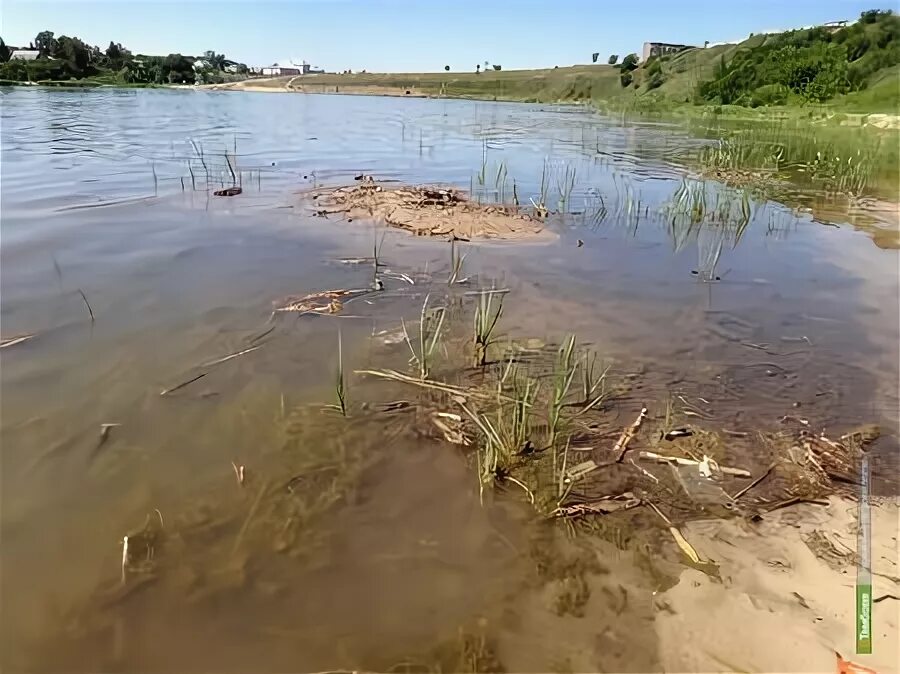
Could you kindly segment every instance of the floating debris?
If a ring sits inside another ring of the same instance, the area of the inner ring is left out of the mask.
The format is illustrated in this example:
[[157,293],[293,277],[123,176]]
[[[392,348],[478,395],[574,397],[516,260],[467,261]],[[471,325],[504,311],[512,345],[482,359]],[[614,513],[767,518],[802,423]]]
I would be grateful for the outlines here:
[[209,367],[223,363],[261,348],[262,345],[256,345],[240,351],[232,353],[223,357],[201,364],[200,367]]
[[214,191],[213,196],[231,197],[239,195],[242,193],[242,188],[238,186],[234,186]]
[[370,289],[360,289],[354,290],[338,289],[318,292],[297,298],[288,298],[283,305],[275,309],[275,312],[287,312],[329,314],[336,314],[342,310],[344,301],[350,298],[357,297],[370,292]]
[[629,509],[642,505],[642,501],[629,491],[615,496],[606,496],[590,502],[578,503],[558,507],[552,512],[552,517],[579,517],[592,514],[598,514],[602,515]]
[[[663,455],[647,451],[640,451],[639,456],[640,460],[653,461],[659,463],[672,463],[684,466],[697,466],[703,476],[708,477],[714,471],[720,472],[726,475],[749,478],[752,474],[748,471],[743,469],[721,466],[709,457],[705,456],[700,461],[681,457]],[[709,474],[704,476],[705,472]]]
[[245,472],[244,465],[239,466],[234,462],[232,460],[231,464],[234,470],[236,478],[238,482],[239,486],[243,486],[245,478]]
[[4,338],[0,339],[0,348],[4,348],[14,346],[20,344],[29,340],[37,336],[33,334],[21,334],[23,335],[12,336],[14,337]]
[[121,423],[102,423],[100,431],[100,443],[101,445],[107,440],[109,435],[112,428],[121,426]]
[[613,453],[616,454],[616,462],[621,462],[626,454],[628,445],[636,434],[647,415],[648,410],[643,406],[638,416],[632,424],[624,430],[613,448]]
[[165,396],[170,394],[185,387],[194,382],[206,376],[209,373],[205,372],[197,375],[173,387],[164,390],[160,392],[159,396]]

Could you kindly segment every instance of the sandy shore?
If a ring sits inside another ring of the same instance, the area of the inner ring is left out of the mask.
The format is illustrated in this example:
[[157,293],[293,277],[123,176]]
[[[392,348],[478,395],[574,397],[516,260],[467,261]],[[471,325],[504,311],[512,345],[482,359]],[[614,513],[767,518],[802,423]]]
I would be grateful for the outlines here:
[[356,95],[410,97],[415,98],[427,98],[431,95],[417,91],[414,87],[406,89],[399,87],[372,85],[358,85],[306,84],[300,85],[293,83],[296,78],[286,81],[282,78],[256,79],[221,84],[199,85],[193,88],[217,91],[235,91],[277,93],[300,93]]
[[655,620],[665,671],[837,672],[835,650],[847,659],[880,672],[898,672],[900,627],[898,548],[898,506],[896,500],[872,508],[873,597],[873,655],[855,655],[855,565],[857,504],[832,496],[829,506],[803,505],[770,513],[761,523],[749,524],[740,519],[695,522],[684,527],[684,532],[701,553],[720,565],[721,582],[693,569],[683,571],[678,584],[658,597],[673,610],[659,613]]

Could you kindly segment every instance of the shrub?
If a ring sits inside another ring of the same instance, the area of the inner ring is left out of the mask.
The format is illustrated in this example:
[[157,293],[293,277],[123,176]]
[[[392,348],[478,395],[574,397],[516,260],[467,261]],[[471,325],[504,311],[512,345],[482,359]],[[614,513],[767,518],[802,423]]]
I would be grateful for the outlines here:
[[621,70],[626,71],[632,71],[638,68],[638,58],[635,53],[631,53],[624,58],[620,66]]
[[750,107],[756,107],[774,105],[782,105],[787,102],[790,94],[790,90],[782,84],[768,84],[757,88],[753,92],[750,99]]

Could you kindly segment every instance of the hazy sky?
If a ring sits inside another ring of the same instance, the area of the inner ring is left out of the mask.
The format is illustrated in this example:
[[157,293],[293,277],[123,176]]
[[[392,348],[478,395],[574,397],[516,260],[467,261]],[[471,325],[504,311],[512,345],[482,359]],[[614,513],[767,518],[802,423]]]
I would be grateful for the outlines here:
[[183,0],[178,2],[135,0],[2,0],[0,34],[8,44],[23,46],[43,28],[105,47],[111,39],[139,53],[164,54],[175,52],[197,55],[210,48],[249,65],[264,65],[288,59],[305,60],[330,70],[435,71],[448,64],[454,70],[471,70],[485,59],[506,69],[589,63],[591,52],[599,52],[604,60],[610,53],[640,52],[644,40],[692,44],[736,40],[764,30],[796,27],[858,16],[863,10],[881,6],[897,7],[897,0],[475,0]]

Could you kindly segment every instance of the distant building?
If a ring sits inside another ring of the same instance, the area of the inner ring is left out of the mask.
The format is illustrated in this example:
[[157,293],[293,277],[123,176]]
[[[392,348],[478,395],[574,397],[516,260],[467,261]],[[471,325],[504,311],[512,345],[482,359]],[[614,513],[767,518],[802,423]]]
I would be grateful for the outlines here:
[[685,50],[695,48],[691,45],[675,44],[656,42],[645,42],[643,46],[642,61],[646,61],[652,57],[657,57],[680,52]]
[[262,67],[261,74],[265,76],[292,76],[297,75],[320,74],[325,73],[324,69],[311,66],[306,60],[298,64],[292,60],[289,64],[282,64],[276,63],[270,66]]
[[38,50],[22,49],[16,49],[11,52],[10,56],[10,60],[35,60],[40,57],[40,53]]
[[273,65],[262,68],[262,75],[275,77],[282,76],[293,76],[301,74],[301,68],[293,64],[289,65],[273,64]]
[[832,32],[839,30],[845,27],[850,23],[846,20],[841,20],[837,21],[825,22],[822,26]]

